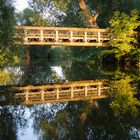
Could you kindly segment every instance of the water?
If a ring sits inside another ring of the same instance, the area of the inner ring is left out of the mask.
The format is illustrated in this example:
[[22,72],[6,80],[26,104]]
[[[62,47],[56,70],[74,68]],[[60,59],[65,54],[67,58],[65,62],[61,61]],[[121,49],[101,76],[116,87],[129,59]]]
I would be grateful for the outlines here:
[[[118,95],[111,98],[98,100],[83,101],[75,102],[53,103],[27,106],[23,105],[6,105],[0,104],[0,140],[68,140],[136,140],[140,139],[140,106],[139,97],[135,98],[133,98],[132,94],[139,93],[139,81],[140,73],[139,69],[135,68],[130,69],[114,66],[98,64],[93,61],[81,60],[75,60],[71,59],[65,60],[52,59],[50,60],[41,60],[31,61],[28,65],[24,64],[18,65],[11,67],[6,67],[1,71],[2,75],[0,81],[1,85],[42,85],[56,83],[61,83],[70,81],[91,80],[107,80],[111,81],[111,85],[117,89],[120,89],[115,91]],[[122,94],[124,96],[118,96]]]

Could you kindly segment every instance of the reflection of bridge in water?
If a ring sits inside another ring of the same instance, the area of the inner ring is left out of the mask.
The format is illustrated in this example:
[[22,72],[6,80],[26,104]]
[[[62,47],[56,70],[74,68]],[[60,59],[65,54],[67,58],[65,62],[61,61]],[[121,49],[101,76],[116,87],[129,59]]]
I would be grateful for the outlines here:
[[84,100],[99,99],[108,97],[107,92],[109,89],[109,87],[103,85],[103,83],[99,81],[80,81],[78,82],[70,82],[62,84],[49,85],[37,86],[33,86],[15,87],[15,93],[13,98],[15,103],[22,104],[28,104],[26,105],[35,104],[40,104],[58,102],[64,102],[73,101]]
[[17,40],[21,38],[23,39],[23,45],[44,45],[65,46],[95,46],[97,47],[102,46],[106,46],[106,42],[109,42],[111,38],[110,39],[109,30],[107,29],[102,29],[84,28],[79,28],[61,27],[50,27],[24,26],[16,26],[16,36]]

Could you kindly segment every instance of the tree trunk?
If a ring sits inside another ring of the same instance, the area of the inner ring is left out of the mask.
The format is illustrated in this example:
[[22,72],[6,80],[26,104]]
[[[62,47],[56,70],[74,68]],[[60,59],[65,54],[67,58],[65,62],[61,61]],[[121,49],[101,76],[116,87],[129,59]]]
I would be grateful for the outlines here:
[[85,0],[79,0],[79,6],[82,11],[84,11],[85,15],[90,27],[93,28],[98,28],[97,20],[98,14],[97,10],[93,15],[92,15],[89,8],[86,4]]

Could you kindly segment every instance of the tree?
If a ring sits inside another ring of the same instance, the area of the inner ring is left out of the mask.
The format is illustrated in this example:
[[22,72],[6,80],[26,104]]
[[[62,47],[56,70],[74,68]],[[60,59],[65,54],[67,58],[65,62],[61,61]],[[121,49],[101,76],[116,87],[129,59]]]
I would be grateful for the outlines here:
[[115,51],[117,57],[120,58],[121,56],[128,55],[131,53],[132,49],[134,49],[137,43],[136,36],[136,32],[133,30],[137,29],[140,24],[139,20],[138,22],[139,15],[138,17],[138,12],[137,10],[133,10],[130,15],[130,16],[124,13],[121,13],[118,11],[115,12],[114,15],[110,21],[111,27],[111,32],[112,30],[111,37],[114,39],[110,41],[110,46],[117,48],[113,50]]
[[32,10],[34,9],[27,8],[25,9],[21,12],[17,13],[16,16],[18,24],[22,25],[31,26],[35,26],[39,25],[46,26],[44,25],[49,26],[52,24],[49,22],[50,21],[46,19],[41,16],[39,12]]
[[4,71],[0,70],[0,85],[3,85],[8,83],[10,79],[10,75]]
[[123,79],[116,81],[112,82],[113,94],[111,94],[112,98],[111,106],[114,111],[114,113],[115,113],[117,117],[121,118],[127,116],[128,114],[129,118],[131,116],[136,117],[134,116],[138,115],[138,106],[140,106],[140,102],[135,98],[133,97],[135,89],[131,84],[132,80],[129,76],[128,76]]
[[17,58],[17,54],[16,54],[17,52],[15,48],[14,41],[14,37],[13,39],[14,34],[14,30],[13,26],[15,25],[14,10],[13,6],[12,5],[12,0],[11,2],[8,0],[0,0],[0,65],[4,65],[5,63],[12,62]]
[[[25,9],[21,12],[17,13],[16,14],[17,23],[22,26],[51,26],[52,24],[49,20],[41,15],[41,13],[38,13],[40,12],[33,10],[35,9],[27,8]],[[28,47],[30,48],[26,51],[30,51],[30,57],[33,58],[47,58],[48,54],[50,48],[49,47],[45,48],[41,46],[37,46],[39,47]]]
[[[130,11],[134,9],[140,10],[140,1],[138,0],[120,0],[116,1],[112,0],[86,0],[88,1],[82,0],[66,0],[68,1],[62,0],[48,0],[50,1],[43,0],[37,1],[39,0],[29,0],[31,7],[32,7],[40,12],[46,14],[47,15],[51,14],[51,16],[56,18],[55,23],[57,23],[53,25],[56,25],[70,27],[97,27],[97,23],[101,28],[109,27],[110,26],[109,22],[113,15],[114,11],[118,11],[130,14]],[[69,49],[72,50],[72,54],[74,53],[75,49],[71,48]],[[129,18],[131,21],[128,22],[131,23],[132,20],[133,19]],[[81,49],[77,50],[81,52]],[[89,23],[92,22],[91,24]],[[126,46],[129,47],[131,46]],[[86,53],[86,48],[85,51]],[[98,18],[97,16],[98,14]]]

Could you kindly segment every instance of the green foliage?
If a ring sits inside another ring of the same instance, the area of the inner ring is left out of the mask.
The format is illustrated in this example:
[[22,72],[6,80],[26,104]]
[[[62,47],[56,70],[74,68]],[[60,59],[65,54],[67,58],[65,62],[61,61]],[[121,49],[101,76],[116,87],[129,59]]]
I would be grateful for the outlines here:
[[14,62],[17,55],[16,46],[15,48],[14,41],[14,37],[13,39],[14,34],[14,30],[13,26],[15,25],[14,10],[13,6],[12,5],[12,0],[11,2],[7,0],[0,0],[0,64],[1,66],[8,63],[13,62]]
[[10,75],[4,71],[0,70],[0,85],[2,85],[8,83],[10,79]]
[[[16,14],[17,23],[20,25],[29,26],[51,26],[51,22],[45,18],[44,19],[40,12],[34,10],[34,9],[27,8],[21,12],[17,13]],[[49,49],[51,48],[48,47],[46,48],[45,46],[45,48],[41,46],[31,47],[33,46],[29,47],[30,55],[31,59],[40,58],[47,58]],[[23,49],[22,53],[24,51]]]
[[50,123],[46,120],[41,123],[41,127],[43,131],[44,132],[45,132],[46,137],[49,139],[56,137],[56,129],[54,126],[53,127],[51,123]]
[[16,15],[17,21],[20,25],[24,25],[29,26],[33,25],[37,26],[38,25],[43,25],[41,26],[45,25],[43,26],[47,25],[45,26],[50,26],[51,24],[48,20],[42,17],[39,12],[33,10],[28,8],[27,8],[21,12],[17,13]]
[[136,48],[134,49],[133,49],[131,53],[131,57],[132,61],[136,61],[137,65],[140,66],[140,48]]
[[109,25],[109,20],[112,18],[114,11],[118,11],[126,13],[130,13],[131,10],[135,9],[140,10],[140,1],[138,0],[88,0],[88,4],[90,4],[90,7],[92,10],[96,8],[99,12],[98,23],[100,27],[108,27]]
[[111,106],[115,113],[117,117],[121,117],[119,118],[129,115],[133,116],[137,115],[138,111],[137,105],[138,106],[140,106],[140,102],[135,98],[133,97],[134,93],[134,89],[131,85],[131,81],[132,82],[130,77],[125,77],[125,79],[122,79],[118,81],[116,81],[112,83],[112,87],[114,90],[112,96],[112,101]]
[[[72,0],[68,0],[66,1],[66,0],[52,0],[54,2],[54,6],[60,9],[59,10],[63,11],[63,12],[66,12],[70,5]],[[73,1],[73,2],[75,2]],[[73,4],[74,4],[74,3]]]
[[[131,10],[135,8],[136,9],[140,10],[140,1],[136,0],[115,1],[113,0],[87,0],[86,3],[89,6],[88,11],[94,13],[94,10],[98,10],[99,14],[97,21],[98,22],[100,27],[104,27],[109,26],[109,21],[111,19],[110,21],[113,28],[113,31],[111,35],[115,36],[116,37],[117,35],[117,40],[115,40],[110,43],[111,45],[116,47],[118,49],[114,49],[114,50],[113,54],[115,52],[117,57],[120,57],[124,55],[129,54],[134,47],[134,46],[137,42],[133,37],[134,32],[133,30],[137,27],[139,23],[137,22],[138,16],[138,11],[134,10],[129,14]],[[71,0],[66,1],[64,0],[49,0],[47,1],[43,0],[37,1],[39,0],[29,0],[31,7],[37,11],[41,13],[45,13],[46,9],[50,9],[50,10],[47,14],[51,14],[51,17],[55,17],[56,18],[55,23],[56,21],[56,25],[70,27],[87,27],[88,25],[85,15],[84,11],[80,10],[79,5],[79,1]],[[70,49],[72,54],[78,51],[72,48]],[[115,13],[114,17],[113,15],[113,12],[118,10],[119,12],[115,12]],[[79,49],[80,52],[83,53],[83,49]],[[59,14],[62,12],[64,14]],[[51,10],[53,8],[55,10]],[[123,13],[119,13],[121,12],[125,12]],[[87,55],[89,54],[87,51]]]
[[134,31],[140,24],[139,20],[138,22],[139,15],[138,17],[138,12],[137,10],[133,10],[130,15],[130,16],[124,13],[121,13],[118,11],[115,12],[114,15],[110,21],[111,27],[112,25],[112,30],[111,37],[115,38],[114,39],[110,41],[110,45],[117,48],[118,49],[115,49],[116,56],[118,57],[128,54],[130,54],[131,50],[134,49],[134,45],[138,42],[137,41],[135,38],[135,31]]

